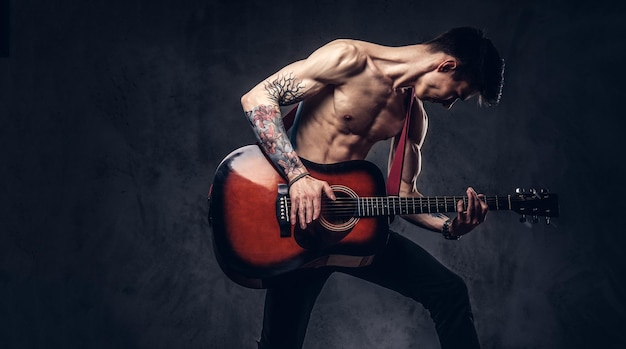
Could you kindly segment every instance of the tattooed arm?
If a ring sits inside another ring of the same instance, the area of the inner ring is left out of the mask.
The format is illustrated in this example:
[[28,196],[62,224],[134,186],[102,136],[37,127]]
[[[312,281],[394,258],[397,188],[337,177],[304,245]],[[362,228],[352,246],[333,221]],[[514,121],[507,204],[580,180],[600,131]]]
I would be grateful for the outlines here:
[[245,113],[265,153],[290,182],[290,195],[292,203],[292,209],[290,213],[292,225],[298,219],[302,228],[312,221],[318,218],[321,211],[321,199],[322,193],[334,200],[334,194],[328,183],[312,178],[299,158],[286,134],[279,107],[296,103],[316,94],[328,85],[339,84],[363,65],[361,57],[355,47],[348,41],[338,41],[332,42],[317,50],[306,59],[290,64],[257,85],[242,97],[241,102]]
[[[256,135],[263,150],[279,169],[283,171],[285,176],[290,180],[300,175],[307,173],[306,169],[295,152],[291,143],[286,134],[279,106],[287,105],[299,102],[303,99],[304,82],[296,80],[293,74],[283,75],[279,73],[256,87],[263,87],[263,93],[270,103],[252,106],[249,110],[245,108],[249,102],[243,99],[244,111]],[[251,98],[247,94],[244,98]]]

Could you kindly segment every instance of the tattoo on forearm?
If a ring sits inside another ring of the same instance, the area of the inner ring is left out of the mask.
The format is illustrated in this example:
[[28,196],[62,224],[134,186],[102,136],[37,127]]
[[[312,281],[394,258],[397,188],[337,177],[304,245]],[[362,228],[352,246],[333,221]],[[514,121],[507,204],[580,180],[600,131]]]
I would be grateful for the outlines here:
[[245,112],[248,119],[256,131],[257,138],[266,153],[274,163],[282,169],[286,175],[296,175],[304,172],[305,168],[300,160],[297,156],[290,141],[284,133],[284,127],[279,107],[271,105],[262,105]]
[[445,220],[449,219],[449,217],[441,213],[430,213],[431,216],[436,218],[440,218]]
[[300,79],[299,81],[291,74],[287,75],[279,75],[272,81],[266,81],[264,86],[269,95],[277,101],[281,106],[292,104],[301,101],[304,95],[304,91],[303,90],[305,86]]

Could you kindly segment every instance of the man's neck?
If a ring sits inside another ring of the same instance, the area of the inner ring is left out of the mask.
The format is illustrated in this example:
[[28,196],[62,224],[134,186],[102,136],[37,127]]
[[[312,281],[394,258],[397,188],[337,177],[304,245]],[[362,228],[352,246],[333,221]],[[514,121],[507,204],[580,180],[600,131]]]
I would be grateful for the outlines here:
[[446,55],[443,53],[434,53],[422,44],[398,47],[390,47],[380,52],[376,52],[372,59],[381,72],[393,81],[393,88],[396,89],[415,86],[421,76],[436,69]]

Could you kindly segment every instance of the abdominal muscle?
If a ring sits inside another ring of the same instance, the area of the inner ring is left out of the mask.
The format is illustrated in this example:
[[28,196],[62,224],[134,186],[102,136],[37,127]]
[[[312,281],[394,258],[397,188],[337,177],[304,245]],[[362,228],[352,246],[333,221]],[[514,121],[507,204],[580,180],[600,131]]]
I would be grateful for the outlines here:
[[372,125],[367,132],[359,133],[355,132],[360,127],[350,127],[357,122],[353,116],[347,115],[337,117],[331,116],[322,117],[311,117],[305,122],[301,121],[297,134],[297,152],[299,156],[311,161],[322,164],[328,164],[352,160],[360,160],[365,159],[374,144],[379,141],[393,137],[401,131],[403,123],[401,121],[393,128],[387,127],[383,128]]
[[[391,108],[387,105],[371,105],[354,107],[347,104],[338,103],[336,96],[331,93],[324,98],[307,101],[300,116],[297,133],[297,152],[299,156],[316,163],[327,164],[351,160],[363,160],[376,142],[393,137],[400,132],[404,123],[404,110],[398,110],[397,105]],[[402,104],[402,96],[396,100]],[[360,97],[353,100],[365,100]]]
[[[310,126],[299,128],[297,140],[298,147],[297,152],[299,156],[313,162],[324,164],[328,164],[352,160],[357,160],[364,159],[367,155],[373,144],[373,143],[358,135],[350,134],[343,134],[330,127]],[[315,131],[310,129],[315,127]]]

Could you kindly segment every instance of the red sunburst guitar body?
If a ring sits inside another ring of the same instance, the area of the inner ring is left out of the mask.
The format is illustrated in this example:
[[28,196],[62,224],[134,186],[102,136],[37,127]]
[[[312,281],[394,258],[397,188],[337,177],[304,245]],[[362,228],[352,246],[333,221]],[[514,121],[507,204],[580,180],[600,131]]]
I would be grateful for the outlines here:
[[[214,249],[220,266],[231,279],[247,287],[262,288],[269,279],[300,268],[329,265],[358,266],[370,264],[372,257],[386,243],[388,231],[388,216],[354,218],[351,211],[331,215],[322,213],[322,217],[304,230],[288,221],[289,205],[286,182],[256,145],[249,145],[236,150],[224,159],[216,171],[210,196],[210,219],[213,232]],[[350,161],[337,164],[323,165],[305,162],[306,167],[314,177],[328,182],[334,189],[339,201],[350,196],[385,196],[384,180],[376,165],[366,161]]]

